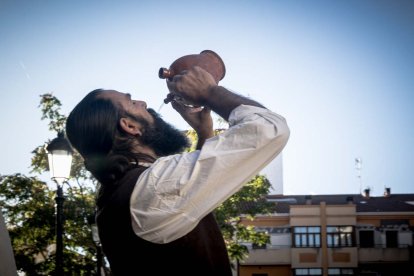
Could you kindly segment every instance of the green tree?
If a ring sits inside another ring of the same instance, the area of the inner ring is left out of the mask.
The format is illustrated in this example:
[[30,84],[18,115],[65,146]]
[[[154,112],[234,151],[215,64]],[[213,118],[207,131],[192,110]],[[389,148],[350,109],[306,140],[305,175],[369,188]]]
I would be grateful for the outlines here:
[[[44,144],[33,149],[31,163],[31,172],[34,176],[25,176],[20,174],[0,175],[0,207],[6,221],[12,242],[18,269],[28,275],[51,275],[55,268],[54,256],[55,232],[55,190],[39,179],[40,174],[48,170],[47,156]],[[98,184],[84,167],[81,156],[75,150],[71,172],[71,178],[64,186],[64,265],[65,275],[92,275],[96,273],[96,248],[92,238],[91,228],[87,221],[94,212],[95,195]],[[257,175],[238,192],[215,210],[215,214],[222,230],[231,259],[241,261],[248,255],[248,248],[242,243],[251,243],[262,245],[269,242],[269,236],[265,233],[257,231],[252,227],[240,224],[240,215],[244,214],[253,219],[256,214],[268,213],[270,205],[263,199],[270,191],[270,182],[263,176]],[[56,133],[64,129],[66,118],[60,111],[61,103],[53,94],[47,93],[40,96],[41,120],[47,120],[49,129]],[[190,130],[186,133],[195,144],[197,138],[194,130]],[[190,147],[188,151],[194,150]],[[217,133],[224,130],[220,129]]]
[[[33,150],[31,162],[31,172],[34,176],[25,176],[20,174],[6,175],[0,175],[0,206],[5,218],[10,235],[18,269],[28,275],[52,275],[55,268],[55,242],[56,238],[55,207],[56,189],[39,179],[40,174],[48,170],[47,156],[45,146],[50,141],[46,141],[45,145],[40,145]],[[96,248],[92,238],[91,228],[87,220],[94,212],[95,185],[90,175],[83,167],[82,159],[76,152],[74,155],[70,181],[64,184],[64,195],[65,199],[63,207],[64,221],[64,265],[65,275],[93,275],[96,269]],[[64,129],[66,117],[60,113],[61,102],[50,93],[41,95],[40,106],[43,120],[47,120],[49,129],[55,133]]]

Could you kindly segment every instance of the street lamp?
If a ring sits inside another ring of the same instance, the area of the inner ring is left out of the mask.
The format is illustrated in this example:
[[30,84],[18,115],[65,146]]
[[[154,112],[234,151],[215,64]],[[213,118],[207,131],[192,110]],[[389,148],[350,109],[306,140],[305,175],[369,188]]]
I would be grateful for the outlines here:
[[101,244],[99,236],[98,229],[95,218],[95,215],[92,215],[88,217],[88,222],[91,228],[92,238],[96,248],[97,252],[97,276],[101,276],[106,275],[104,268],[104,263],[103,258],[104,258],[101,246]]
[[57,195],[55,199],[57,211],[56,216],[56,276],[60,276],[63,275],[63,204],[64,199],[62,187],[65,181],[69,178],[70,174],[72,159],[72,155],[73,151],[70,144],[66,138],[63,132],[59,132],[57,137],[49,143],[46,149],[48,156],[49,169],[52,180],[56,182],[57,186]]

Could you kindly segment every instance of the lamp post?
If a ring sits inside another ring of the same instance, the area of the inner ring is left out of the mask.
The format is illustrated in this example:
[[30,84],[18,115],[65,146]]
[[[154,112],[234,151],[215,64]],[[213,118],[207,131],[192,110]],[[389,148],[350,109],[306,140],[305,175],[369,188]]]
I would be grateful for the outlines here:
[[101,244],[99,236],[98,229],[95,219],[95,215],[92,215],[88,217],[88,222],[91,228],[92,238],[96,248],[97,252],[97,276],[101,276],[105,275],[103,260],[103,254],[101,246]]
[[65,181],[69,178],[70,174],[72,159],[72,155],[73,151],[63,132],[59,132],[57,137],[49,143],[46,149],[48,156],[49,169],[52,180],[56,182],[57,186],[57,195],[55,199],[56,203],[56,260],[55,275],[59,276],[63,275],[63,215],[63,203],[64,199],[62,187]]

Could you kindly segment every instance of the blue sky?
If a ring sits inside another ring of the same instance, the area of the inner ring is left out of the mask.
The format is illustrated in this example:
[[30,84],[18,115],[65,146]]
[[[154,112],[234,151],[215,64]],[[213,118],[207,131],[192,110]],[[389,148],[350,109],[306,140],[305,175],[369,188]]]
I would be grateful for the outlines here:
[[[0,167],[0,174],[29,173],[31,150],[57,135],[47,130],[46,122],[40,120],[39,95],[51,92],[62,101],[62,113],[67,114],[86,93],[96,88],[109,88],[132,94],[134,98],[145,100],[149,106],[158,109],[167,92],[166,83],[158,78],[158,68],[169,66],[178,57],[208,49],[219,53],[226,65],[226,75],[220,84],[238,93],[255,99],[287,118],[291,131],[290,140],[283,153],[284,194],[319,194],[356,193],[369,186],[374,195],[381,195],[385,186],[395,193],[414,193],[414,144],[413,140],[414,98],[414,2],[401,0],[329,1],[50,1],[0,1],[0,59],[1,110],[0,125],[2,129]],[[184,130],[188,127],[168,104],[159,110],[164,119]],[[354,160],[358,157],[362,159],[361,182],[357,177]]]

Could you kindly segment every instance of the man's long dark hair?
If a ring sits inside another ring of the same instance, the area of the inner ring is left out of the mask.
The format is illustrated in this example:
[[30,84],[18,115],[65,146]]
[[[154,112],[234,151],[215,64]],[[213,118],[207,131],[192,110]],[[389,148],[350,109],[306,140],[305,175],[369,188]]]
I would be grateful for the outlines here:
[[98,89],[91,92],[75,107],[67,118],[66,127],[67,137],[74,148],[80,153],[84,160],[86,167],[99,182],[104,186],[114,183],[124,175],[127,170],[134,166],[132,160],[136,165],[139,161],[152,162],[155,159],[147,155],[134,153],[133,150],[134,137],[126,133],[120,128],[119,123],[120,118],[128,116],[122,110],[109,100],[98,97],[102,89]]

